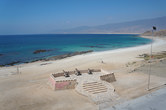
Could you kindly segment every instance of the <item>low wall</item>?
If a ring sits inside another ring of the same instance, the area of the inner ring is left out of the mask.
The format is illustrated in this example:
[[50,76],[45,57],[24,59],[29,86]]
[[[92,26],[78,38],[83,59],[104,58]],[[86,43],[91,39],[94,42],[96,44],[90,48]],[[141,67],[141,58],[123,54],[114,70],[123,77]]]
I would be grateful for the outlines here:
[[[62,73],[51,74],[49,78],[49,84],[53,90],[59,90],[70,89],[74,89],[76,84],[77,84],[76,78],[75,80],[62,80],[60,81],[56,80],[56,77],[64,76],[64,75],[63,71]],[[101,72],[101,70],[99,69],[91,69],[92,72]],[[88,73],[88,70],[78,70],[82,73]],[[75,71],[68,71],[69,72],[69,76],[70,75],[75,73]]]
[[55,84],[56,82],[54,76],[51,74],[49,78],[49,81],[48,82],[50,86],[54,91],[55,89]]
[[64,73],[57,73],[52,75],[55,77],[65,76],[64,75]]
[[[65,76],[64,75],[64,73],[63,72],[61,73],[51,74],[55,77]],[[92,72],[101,72],[101,70],[99,69],[91,69]],[[82,73],[88,73],[88,70],[79,70],[81,74]],[[68,71],[69,73],[69,75],[75,74],[75,71]],[[67,72],[67,71],[66,70],[66,72]]]
[[50,75],[49,82],[49,84],[53,90],[61,90],[70,89],[74,89],[76,84],[77,84],[76,79],[74,80],[66,80],[56,81],[53,75]]
[[60,90],[71,89],[75,89],[76,83],[77,85],[76,79],[74,80],[68,80],[56,81],[55,85],[55,89],[53,90]]
[[112,73],[108,74],[100,76],[100,79],[104,81],[106,81],[110,83],[116,81],[114,74],[115,73]]

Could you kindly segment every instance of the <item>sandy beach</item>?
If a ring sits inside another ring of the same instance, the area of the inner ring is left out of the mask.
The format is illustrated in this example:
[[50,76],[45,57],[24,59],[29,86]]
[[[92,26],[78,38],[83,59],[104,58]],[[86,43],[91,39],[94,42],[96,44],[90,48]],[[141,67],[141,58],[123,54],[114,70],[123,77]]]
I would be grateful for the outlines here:
[[[0,109],[3,110],[46,110],[62,110],[66,109],[71,110],[78,110],[76,109],[84,110],[86,109],[95,110],[99,109],[99,105],[94,104],[89,98],[78,94],[74,90],[54,91],[52,90],[47,83],[50,74],[60,72],[63,70],[74,70],[75,68],[82,69],[92,68],[97,69],[104,69],[108,71],[114,71],[117,81],[113,83],[114,88],[115,86],[116,91],[119,96],[123,101],[132,99],[141,96],[150,92],[146,90],[147,84],[147,76],[144,72],[138,71],[128,73],[136,67],[141,65],[141,63],[138,63],[144,60],[138,56],[145,53],[150,53],[150,44],[146,45],[114,50],[100,52],[96,52],[79,55],[59,60],[53,61],[40,61],[26,64],[22,64],[18,65],[21,74],[17,74],[17,66],[3,67],[0,68]],[[166,39],[164,38],[155,37],[153,44],[153,53],[161,52],[166,50]],[[166,83],[166,77],[163,77],[152,75],[151,87],[155,87],[160,86]],[[127,67],[125,65],[133,62],[139,62],[132,66]]]

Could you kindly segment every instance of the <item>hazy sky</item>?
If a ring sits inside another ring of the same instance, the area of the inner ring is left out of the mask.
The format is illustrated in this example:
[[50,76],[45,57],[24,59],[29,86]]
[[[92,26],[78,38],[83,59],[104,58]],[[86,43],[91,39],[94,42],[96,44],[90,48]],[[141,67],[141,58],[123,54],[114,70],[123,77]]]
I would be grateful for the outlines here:
[[143,19],[152,18],[163,16],[166,16],[166,0],[0,0],[0,34],[31,34],[38,33],[36,34],[45,33],[52,33],[54,30],[59,29],[70,28],[80,26],[93,26],[102,24],[113,23]]

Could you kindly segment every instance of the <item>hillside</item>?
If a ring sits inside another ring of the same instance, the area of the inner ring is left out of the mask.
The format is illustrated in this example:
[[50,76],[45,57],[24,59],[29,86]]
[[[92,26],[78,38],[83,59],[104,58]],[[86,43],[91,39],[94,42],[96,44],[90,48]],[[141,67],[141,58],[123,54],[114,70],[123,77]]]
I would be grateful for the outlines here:
[[166,16],[162,17],[161,17],[150,19],[139,20],[127,22],[119,23],[113,23],[102,25],[96,26],[90,27],[92,26],[84,26],[68,29],[63,30],[65,29],[63,29],[55,30],[54,33],[67,33],[65,34],[70,33],[79,34],[84,33],[82,34],[89,33],[97,33],[95,34],[102,33],[142,33],[146,31],[151,29],[152,26],[156,26],[159,30],[162,29],[166,29]]
[[[166,36],[166,30],[162,30],[154,32],[154,36]],[[142,36],[152,36],[152,31],[147,31],[143,33]]]

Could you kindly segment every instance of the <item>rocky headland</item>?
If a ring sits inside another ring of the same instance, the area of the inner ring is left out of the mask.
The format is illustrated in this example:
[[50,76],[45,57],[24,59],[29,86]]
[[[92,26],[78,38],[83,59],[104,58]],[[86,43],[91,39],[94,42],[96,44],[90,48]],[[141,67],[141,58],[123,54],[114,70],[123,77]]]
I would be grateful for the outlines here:
[[[162,37],[166,36],[166,30],[160,30],[158,31],[154,31],[154,36],[158,36]],[[147,31],[142,34],[140,35],[145,36],[152,36],[152,31]]]

